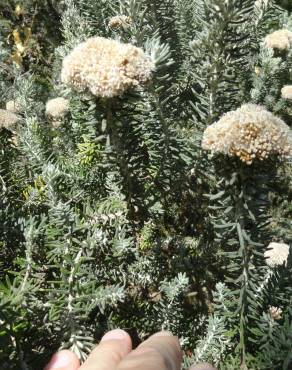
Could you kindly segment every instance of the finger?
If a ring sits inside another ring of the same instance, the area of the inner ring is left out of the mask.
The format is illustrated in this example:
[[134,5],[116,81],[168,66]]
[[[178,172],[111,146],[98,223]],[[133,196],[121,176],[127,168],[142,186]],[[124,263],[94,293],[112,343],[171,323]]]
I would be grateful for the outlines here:
[[189,370],[218,370],[210,364],[208,363],[202,363],[200,364],[192,365]]
[[178,339],[168,332],[161,332],[152,336],[133,351],[122,360],[117,369],[122,370],[180,370],[182,359],[182,355]]
[[105,334],[100,343],[91,353],[87,360],[80,368],[80,370],[115,370],[122,359],[131,351],[132,347],[131,339],[129,335],[124,331],[120,329],[115,329]]
[[68,350],[63,350],[54,354],[49,363],[45,368],[44,370],[51,370],[55,369],[62,370],[75,370],[79,369],[80,364],[78,359],[76,355],[72,352]]

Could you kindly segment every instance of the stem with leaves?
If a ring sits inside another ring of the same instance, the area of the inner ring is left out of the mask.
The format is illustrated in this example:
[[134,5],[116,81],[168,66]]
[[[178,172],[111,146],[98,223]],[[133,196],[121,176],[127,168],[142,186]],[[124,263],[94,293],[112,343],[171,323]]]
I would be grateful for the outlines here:
[[127,160],[124,154],[124,149],[121,140],[120,133],[114,118],[114,111],[115,99],[108,99],[106,102],[106,122],[107,130],[110,142],[110,144],[114,150],[114,156],[118,165],[123,179],[124,187],[127,191],[126,195],[127,207],[129,211],[132,216],[136,213],[132,203],[133,185],[128,165]]
[[247,368],[247,356],[252,346],[252,340],[254,329],[258,327],[257,317],[261,316],[262,308],[262,299],[256,299],[258,284],[266,278],[267,268],[264,261],[263,250],[264,244],[257,241],[264,242],[266,237],[265,228],[267,205],[266,199],[267,195],[267,180],[264,168],[249,167],[237,161],[227,160],[224,167],[220,161],[218,169],[222,181],[219,182],[219,192],[209,198],[216,201],[217,205],[210,208],[215,210],[214,225],[216,232],[216,242],[219,242],[224,256],[228,262],[225,280],[233,295],[235,317],[238,322],[239,349],[242,370]]

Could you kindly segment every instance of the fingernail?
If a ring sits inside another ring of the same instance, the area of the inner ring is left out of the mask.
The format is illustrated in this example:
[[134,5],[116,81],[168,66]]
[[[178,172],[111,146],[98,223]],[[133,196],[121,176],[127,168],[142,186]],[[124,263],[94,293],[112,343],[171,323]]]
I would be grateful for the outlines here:
[[50,362],[46,367],[45,370],[51,370],[60,368],[65,367],[71,364],[71,359],[67,356],[66,352],[60,351],[53,356]]
[[108,332],[102,337],[101,342],[102,342],[110,340],[122,340],[126,338],[127,334],[126,332],[120,329],[115,329],[113,330]]
[[167,336],[173,336],[173,334],[169,331],[160,331],[162,332],[155,333],[152,337]]

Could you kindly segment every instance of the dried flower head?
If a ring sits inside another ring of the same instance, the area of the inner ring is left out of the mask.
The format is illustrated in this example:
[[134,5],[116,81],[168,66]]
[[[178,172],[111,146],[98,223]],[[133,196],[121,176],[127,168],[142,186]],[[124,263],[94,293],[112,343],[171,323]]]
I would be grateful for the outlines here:
[[12,145],[12,146],[17,147],[18,145],[18,139],[17,135],[14,134],[11,138],[10,141]]
[[283,98],[288,100],[292,100],[292,85],[288,85],[284,86],[281,90],[282,99]]
[[15,100],[11,100],[6,102],[6,110],[11,112],[14,113],[19,113],[21,109],[19,104]]
[[217,122],[206,128],[203,137],[202,146],[204,149],[229,155],[238,157],[247,164],[251,164],[256,159],[263,160],[274,153],[281,156],[292,155],[292,135],[288,126],[282,120],[266,110],[264,107],[251,104],[246,104],[236,110],[227,113]]
[[258,8],[261,7],[263,5],[267,5],[267,4],[269,0],[256,0],[254,5],[256,5],[254,6]]
[[113,97],[121,94],[126,90],[147,82],[151,79],[154,65],[150,58],[144,54],[143,50],[130,44],[124,44],[117,41],[108,39],[101,37],[94,37],[78,45],[68,56],[64,58],[63,63],[61,76],[62,82],[80,91],[88,90],[94,95],[101,97]]
[[0,130],[1,128],[5,128],[13,133],[16,127],[16,126],[20,119],[19,116],[14,113],[7,110],[1,109],[0,110]]
[[110,19],[108,24],[109,28],[120,28],[123,26],[129,26],[132,22],[132,18],[128,16],[124,15],[119,15],[115,16]]
[[264,254],[268,266],[273,267],[277,265],[281,265],[284,263],[286,263],[289,255],[289,245],[282,243],[271,242],[268,247]]
[[68,113],[69,109],[69,104],[68,100],[62,97],[58,97],[47,101],[46,106],[46,115],[53,120],[59,120],[63,118]]
[[292,32],[286,29],[282,29],[274,32],[266,36],[265,40],[265,44],[267,48],[282,50],[282,51],[291,49],[292,43]]
[[279,320],[281,319],[282,309],[277,307],[271,306],[270,306],[268,311],[269,313],[269,314],[273,320]]
[[255,73],[258,77],[261,73],[261,68],[260,68],[256,66],[255,69]]
[[15,8],[15,13],[17,17],[18,15],[18,17],[24,14],[25,12],[24,8],[19,4],[17,4]]

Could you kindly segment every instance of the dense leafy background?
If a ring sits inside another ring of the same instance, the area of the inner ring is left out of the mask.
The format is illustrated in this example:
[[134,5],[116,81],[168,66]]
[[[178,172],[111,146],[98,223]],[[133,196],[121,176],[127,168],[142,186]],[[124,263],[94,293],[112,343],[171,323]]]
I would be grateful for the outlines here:
[[[208,360],[223,369],[289,369],[292,360],[291,337],[291,260],[287,265],[268,269],[262,254],[270,241],[292,243],[291,218],[292,210],[291,165],[277,160],[246,166],[233,159],[215,156],[202,151],[201,138],[205,127],[214,122],[225,112],[238,108],[242,103],[251,102],[264,105],[291,125],[291,104],[281,98],[280,89],[291,82],[292,52],[277,56],[263,46],[263,38],[269,33],[280,28],[292,29],[292,20],[288,2],[266,1],[255,6],[253,0],[106,0],[24,1],[2,0],[0,7],[0,109],[9,99],[17,100],[21,108],[21,119],[16,134],[1,128],[0,153],[1,206],[0,211],[1,258],[0,263],[0,362],[3,369],[40,369],[57,348],[71,348],[82,360],[105,331],[114,327],[126,328],[136,344],[157,330],[168,329],[179,336],[185,353],[185,364]],[[76,45],[93,34],[136,44],[154,57],[156,69],[152,83],[108,102],[85,93],[72,92],[60,84],[61,59]],[[63,96],[70,100],[70,112],[57,129],[45,114],[45,104],[48,98]],[[132,17],[132,26],[113,30],[108,27],[108,20],[117,13]],[[272,320],[268,313],[269,306],[281,307],[283,314],[279,321]]]

